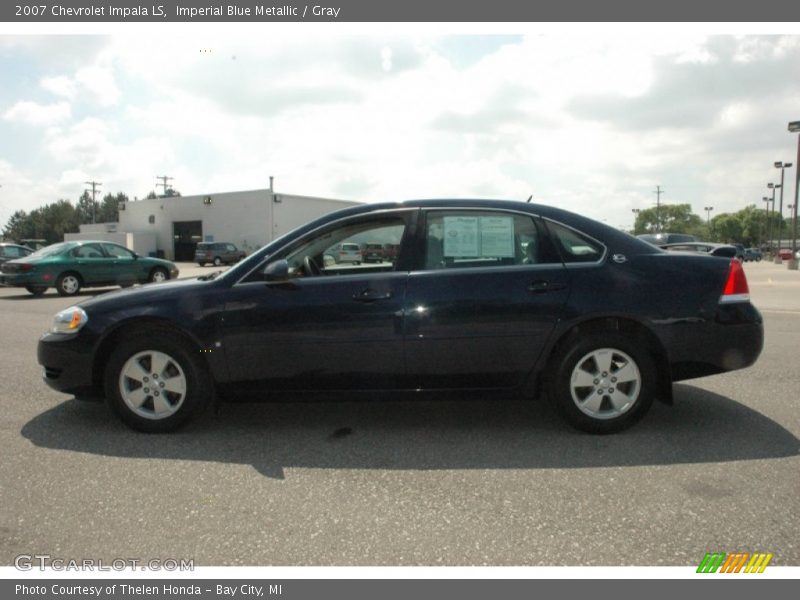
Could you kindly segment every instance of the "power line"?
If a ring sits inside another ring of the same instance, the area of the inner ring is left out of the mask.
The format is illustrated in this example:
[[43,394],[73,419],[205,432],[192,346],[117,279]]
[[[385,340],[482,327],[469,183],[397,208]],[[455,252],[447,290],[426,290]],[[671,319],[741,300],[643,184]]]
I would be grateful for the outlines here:
[[656,216],[656,232],[660,232],[660,195],[665,191],[660,189],[660,185],[657,185],[657,189],[653,193],[657,193]]
[[172,187],[169,185],[169,181],[175,178],[164,175],[165,176],[156,176],[156,180],[161,180],[161,183],[156,183],[156,187],[162,186],[163,193],[165,197],[168,189]]
[[[92,187],[91,191],[92,195],[92,223],[96,223],[96,203],[95,198],[97,190],[96,188],[102,185],[102,182],[88,181],[83,183],[87,185],[91,185]],[[86,188],[85,191],[89,191]]]

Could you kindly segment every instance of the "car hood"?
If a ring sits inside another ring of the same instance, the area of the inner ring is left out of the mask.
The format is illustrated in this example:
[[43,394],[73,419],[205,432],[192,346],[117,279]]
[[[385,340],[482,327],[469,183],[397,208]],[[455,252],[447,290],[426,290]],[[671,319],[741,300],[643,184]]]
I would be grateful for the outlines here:
[[140,287],[120,290],[102,294],[79,303],[82,308],[86,308],[92,311],[101,311],[124,308],[128,306],[140,306],[162,302],[167,302],[183,296],[193,294],[213,284],[213,281],[202,281],[196,278],[191,279],[175,280],[154,284],[147,284]]

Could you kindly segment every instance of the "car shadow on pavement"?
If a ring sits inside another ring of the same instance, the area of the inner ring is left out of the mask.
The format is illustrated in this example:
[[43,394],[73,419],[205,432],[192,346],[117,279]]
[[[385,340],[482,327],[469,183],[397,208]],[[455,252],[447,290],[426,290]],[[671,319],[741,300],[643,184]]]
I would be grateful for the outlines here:
[[769,418],[733,400],[690,385],[676,385],[674,407],[656,403],[647,417],[633,428],[617,435],[597,436],[578,432],[565,425],[549,404],[513,399],[338,401],[263,402],[225,403],[218,415],[209,414],[176,434],[150,435],[131,431],[117,420],[103,404],[69,400],[33,418],[22,429],[23,436],[39,447],[119,457],[208,461],[251,465],[265,476],[283,480],[287,468],[407,470],[490,469],[552,469],[660,465],[750,460],[797,456],[800,442],[791,432]]

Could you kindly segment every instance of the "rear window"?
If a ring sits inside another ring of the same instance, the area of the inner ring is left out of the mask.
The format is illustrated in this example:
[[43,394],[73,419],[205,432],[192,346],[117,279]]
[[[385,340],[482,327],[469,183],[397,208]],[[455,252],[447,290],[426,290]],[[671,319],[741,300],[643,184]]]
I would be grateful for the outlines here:
[[359,251],[359,247],[357,244],[351,243],[345,243],[347,244],[342,244],[342,250],[345,251],[351,252],[355,252]]
[[547,227],[550,232],[561,255],[563,262],[570,263],[597,262],[602,258],[605,250],[604,246],[595,240],[575,230],[554,222],[548,220]]

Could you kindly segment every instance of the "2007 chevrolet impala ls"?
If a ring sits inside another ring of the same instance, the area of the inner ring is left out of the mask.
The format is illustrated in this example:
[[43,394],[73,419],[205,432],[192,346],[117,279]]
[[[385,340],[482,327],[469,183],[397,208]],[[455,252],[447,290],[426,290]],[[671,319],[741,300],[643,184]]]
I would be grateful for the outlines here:
[[[672,382],[746,367],[758,359],[763,343],[762,316],[750,302],[745,274],[738,260],[665,251],[598,222],[555,208],[511,201],[427,200],[351,207],[322,217],[272,242],[223,274],[104,294],[57,313],[51,330],[39,341],[38,356],[47,384],[64,393],[105,396],[112,409],[131,427],[148,432],[171,431],[195,416],[223,390],[241,388],[269,391],[310,390],[515,390],[554,401],[571,424],[585,431],[603,433],[621,430],[644,416],[655,398],[671,403]],[[376,263],[338,264],[331,255],[344,243],[397,245],[398,251]]]

